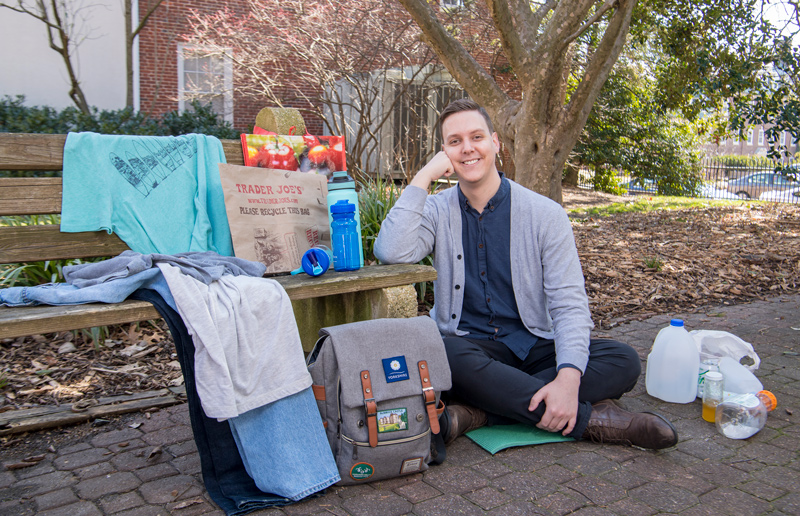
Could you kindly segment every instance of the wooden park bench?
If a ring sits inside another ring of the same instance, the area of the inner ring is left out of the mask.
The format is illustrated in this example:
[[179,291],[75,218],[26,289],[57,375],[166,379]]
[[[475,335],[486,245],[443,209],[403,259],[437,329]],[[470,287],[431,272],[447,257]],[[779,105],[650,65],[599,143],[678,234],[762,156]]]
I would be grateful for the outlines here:
[[[437,274],[432,267],[419,265],[377,265],[350,272],[330,271],[316,278],[303,275],[274,277],[282,285],[292,301],[304,349],[309,352],[321,327],[389,315],[387,288],[434,280]],[[0,307],[0,340],[26,336],[160,319],[158,312],[148,302],[128,300],[117,304],[92,304],[59,306]],[[60,233],[58,225],[4,226],[0,227],[0,264],[115,256],[129,248],[115,235],[104,231],[80,233]],[[62,170],[62,158],[66,135],[0,133],[0,170],[57,171]],[[61,177],[25,177],[21,178],[0,178],[0,216],[52,214],[60,214],[62,189]],[[228,163],[243,165],[242,146],[238,140],[223,140],[223,146]]]

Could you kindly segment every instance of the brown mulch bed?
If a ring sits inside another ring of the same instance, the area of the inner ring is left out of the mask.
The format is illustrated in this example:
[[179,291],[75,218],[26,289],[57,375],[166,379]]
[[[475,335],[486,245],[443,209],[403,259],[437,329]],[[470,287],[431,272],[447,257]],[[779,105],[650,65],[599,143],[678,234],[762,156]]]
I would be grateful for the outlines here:
[[[721,304],[744,303],[774,295],[797,292],[800,281],[800,206],[753,203],[743,203],[728,207],[621,214],[603,218],[580,218],[572,222],[584,272],[593,316],[598,330],[607,329],[627,321],[646,318],[658,314],[712,309]],[[127,394],[179,385],[182,380],[173,344],[162,320],[118,327],[104,346],[96,346],[82,334],[64,333],[0,341],[0,411],[41,405],[68,404],[81,399]],[[564,197],[566,207],[585,207],[612,202],[620,198],[597,193],[566,190]]]
[[712,305],[745,303],[775,295],[798,292],[800,285],[800,205],[743,203],[726,207],[618,214],[607,218],[590,218],[572,223],[585,277],[593,317],[597,328],[609,328],[627,321],[646,318],[658,314],[695,311]]

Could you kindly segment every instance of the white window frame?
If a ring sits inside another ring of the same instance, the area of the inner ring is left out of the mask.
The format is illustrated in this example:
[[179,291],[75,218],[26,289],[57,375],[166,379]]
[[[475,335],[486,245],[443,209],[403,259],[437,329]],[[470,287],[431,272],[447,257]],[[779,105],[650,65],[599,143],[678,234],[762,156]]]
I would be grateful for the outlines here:
[[748,131],[747,140],[747,144],[749,145],[753,145],[754,141],[754,131],[751,127]]
[[787,139],[787,135],[788,131],[782,131],[781,136],[781,145],[784,146],[786,145]]
[[466,6],[464,0],[440,0],[440,6],[445,10],[451,10],[462,9]]
[[190,45],[179,43],[178,46],[177,66],[178,70],[178,109],[181,114],[190,106],[191,99],[186,88],[184,68],[184,64],[188,53],[194,51],[212,50],[223,54],[223,86],[222,91],[218,92],[223,96],[223,108],[222,119],[229,123],[233,124],[234,120],[233,103],[233,72],[232,61],[229,56],[233,50],[227,48],[221,49],[208,49],[195,45]]
[[759,146],[763,146],[764,144],[764,128],[762,127],[759,128],[758,139],[758,144]]

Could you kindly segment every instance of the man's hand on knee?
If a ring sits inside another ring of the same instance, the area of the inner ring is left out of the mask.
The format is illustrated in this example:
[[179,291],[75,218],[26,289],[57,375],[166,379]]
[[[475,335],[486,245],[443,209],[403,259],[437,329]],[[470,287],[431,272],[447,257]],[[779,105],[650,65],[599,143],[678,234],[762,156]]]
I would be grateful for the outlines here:
[[540,421],[536,426],[547,431],[554,432],[561,431],[562,435],[567,435],[573,430],[577,420],[578,406],[578,395],[580,384],[581,372],[571,367],[564,367],[559,372],[555,380],[546,385],[534,394],[530,402],[529,411],[535,411],[541,402],[545,402],[545,412]]

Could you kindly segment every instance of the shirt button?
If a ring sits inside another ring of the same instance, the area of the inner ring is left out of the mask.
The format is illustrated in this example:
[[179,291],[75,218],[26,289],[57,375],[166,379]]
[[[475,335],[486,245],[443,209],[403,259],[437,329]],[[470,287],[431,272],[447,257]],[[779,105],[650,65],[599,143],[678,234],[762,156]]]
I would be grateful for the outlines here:
[[488,302],[486,303],[490,303],[491,301],[491,297],[487,297],[486,301]]
[[459,285],[455,285],[455,289],[458,290],[462,287]]
[[462,257],[463,256],[459,254],[458,256],[457,254],[457,258],[459,261]]
[[485,271],[481,271],[480,275],[483,276],[485,276],[486,272]]
[[478,247],[480,249],[481,249],[485,246],[483,244],[479,244]]
[[451,317],[452,319],[456,319],[457,315],[456,317],[456,314],[452,314]]

